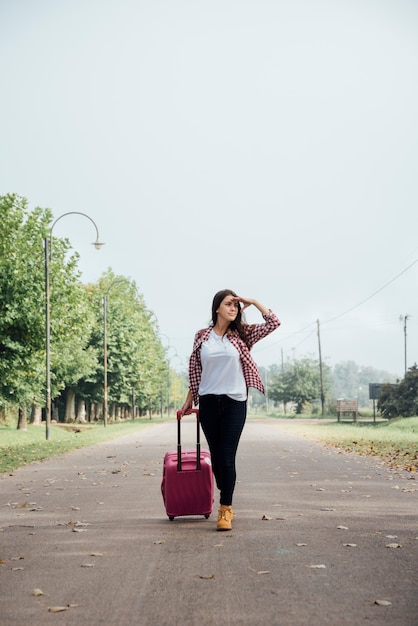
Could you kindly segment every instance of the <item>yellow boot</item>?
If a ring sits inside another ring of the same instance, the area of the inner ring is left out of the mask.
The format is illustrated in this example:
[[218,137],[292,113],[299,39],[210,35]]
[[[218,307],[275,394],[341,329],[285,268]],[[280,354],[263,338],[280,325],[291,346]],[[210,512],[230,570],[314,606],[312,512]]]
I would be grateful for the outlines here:
[[233,517],[233,513],[232,506],[221,505],[218,512],[218,516],[217,531],[225,531],[233,529],[231,524]]

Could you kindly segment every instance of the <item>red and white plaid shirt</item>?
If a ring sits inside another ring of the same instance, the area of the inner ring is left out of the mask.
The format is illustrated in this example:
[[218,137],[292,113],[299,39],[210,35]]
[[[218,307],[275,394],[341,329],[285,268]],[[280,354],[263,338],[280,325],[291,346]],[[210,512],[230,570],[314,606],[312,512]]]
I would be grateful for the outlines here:
[[[250,351],[253,345],[276,329],[280,325],[280,321],[270,309],[267,314],[263,315],[265,322],[261,324],[252,324],[244,327],[247,335],[247,344],[242,340],[236,332],[226,335],[228,339],[239,352],[244,377],[247,389],[251,386],[264,394],[264,386],[261,380],[257,366],[252,357]],[[202,343],[208,340],[211,331],[213,327],[209,327],[198,331],[195,336],[192,353],[189,362],[189,383],[195,405],[199,404],[199,396],[198,391],[201,379],[202,370],[201,359],[200,355]]]

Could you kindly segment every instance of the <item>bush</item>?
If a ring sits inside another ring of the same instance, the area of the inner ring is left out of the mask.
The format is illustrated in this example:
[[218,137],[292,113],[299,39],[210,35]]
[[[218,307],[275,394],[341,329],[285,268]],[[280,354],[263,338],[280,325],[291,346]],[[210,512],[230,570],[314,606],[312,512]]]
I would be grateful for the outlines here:
[[409,417],[418,415],[418,369],[415,363],[405,375],[404,379],[396,386],[384,386],[378,402],[378,408],[381,412],[382,416],[388,419],[392,419],[398,417]]

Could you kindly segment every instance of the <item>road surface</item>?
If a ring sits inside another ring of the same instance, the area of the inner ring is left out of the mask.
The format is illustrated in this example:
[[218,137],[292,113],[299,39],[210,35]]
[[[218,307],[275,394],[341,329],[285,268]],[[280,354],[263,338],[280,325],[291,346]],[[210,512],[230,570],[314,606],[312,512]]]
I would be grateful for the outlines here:
[[[232,532],[216,533],[216,501],[212,517],[167,520],[160,492],[163,452],[175,446],[176,422],[154,424],[136,434],[27,466],[9,475],[0,475],[0,625],[42,625],[79,626],[112,625],[125,626],[236,625],[324,626],[329,625],[418,626],[418,482],[413,474],[387,468],[378,461],[334,450],[283,429],[277,420],[248,420],[238,452],[238,480],[234,501],[235,515]],[[192,417],[184,418],[184,445],[190,448],[195,431]]]

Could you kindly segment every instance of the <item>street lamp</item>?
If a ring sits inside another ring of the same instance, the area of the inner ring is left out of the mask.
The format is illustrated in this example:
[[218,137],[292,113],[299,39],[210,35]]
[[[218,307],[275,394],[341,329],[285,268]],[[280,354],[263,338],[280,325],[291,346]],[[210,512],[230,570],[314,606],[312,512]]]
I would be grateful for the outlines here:
[[46,414],[46,440],[49,440],[50,436],[51,412],[51,384],[50,361],[50,278],[49,265],[51,257],[52,247],[52,231],[57,222],[65,216],[74,214],[84,216],[92,222],[96,230],[96,241],[92,243],[96,249],[100,249],[104,244],[100,242],[98,229],[96,223],[89,216],[84,213],[73,211],[75,212],[68,212],[58,217],[53,223],[50,229],[49,236],[44,238],[45,266],[45,296],[46,314],[45,318],[46,322],[45,332],[46,344],[46,402],[45,406]]

